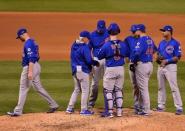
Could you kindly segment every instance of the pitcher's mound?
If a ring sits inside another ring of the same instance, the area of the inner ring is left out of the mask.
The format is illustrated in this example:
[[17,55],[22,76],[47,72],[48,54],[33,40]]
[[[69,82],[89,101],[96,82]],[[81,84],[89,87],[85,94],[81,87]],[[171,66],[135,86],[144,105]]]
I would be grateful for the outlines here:
[[77,131],[75,130],[82,131],[88,131],[86,130],[94,131],[98,130],[99,131],[118,131],[116,130],[125,131],[180,131],[185,130],[185,115],[178,116],[172,113],[163,112],[163,113],[156,112],[152,112],[152,115],[147,117],[148,116],[142,116],[134,115],[133,110],[129,109],[124,109],[124,113],[123,117],[105,118],[101,118],[98,111],[96,111],[95,115],[91,116],[81,116],[80,117],[79,112],[75,112],[75,114],[70,115],[60,111],[52,114],[41,113],[37,113],[25,114],[20,117],[16,117],[2,116],[0,118],[0,130],[3,131],[27,130],[38,131],[52,131],[58,130],[56,131],[66,130]]

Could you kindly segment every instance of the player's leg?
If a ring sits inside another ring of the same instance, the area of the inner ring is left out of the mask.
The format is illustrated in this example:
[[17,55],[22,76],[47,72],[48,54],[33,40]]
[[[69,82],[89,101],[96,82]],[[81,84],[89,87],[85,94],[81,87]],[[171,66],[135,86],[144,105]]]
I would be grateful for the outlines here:
[[91,86],[90,90],[91,88],[89,101],[89,105],[90,109],[92,107],[94,107],[96,101],[98,96],[98,90],[99,82],[102,77],[102,75],[104,72],[103,68],[104,70],[104,60],[99,60],[100,66],[98,67],[95,66],[94,68]]
[[120,67],[120,69],[119,67],[117,71],[118,75],[118,76],[116,80],[114,88],[115,94],[116,107],[117,111],[117,116],[120,116],[118,117],[122,116],[123,101],[123,94],[122,90],[124,82],[124,67]]
[[26,100],[27,94],[30,88],[30,81],[28,79],[28,66],[26,66],[25,68],[24,66],[22,73],[21,72],[20,85],[19,96],[18,103],[14,110],[14,114],[15,113],[19,115],[21,115],[23,110],[24,105]]
[[136,76],[135,77],[135,72],[133,72],[129,70],[129,74],[131,82],[133,89],[134,103],[134,107],[136,114],[138,112],[141,107],[141,103],[142,103],[139,89],[137,85]]
[[157,110],[160,111],[164,111],[165,107],[166,99],[166,89],[165,84],[166,78],[164,73],[164,69],[160,67],[158,67],[157,75],[158,85],[158,105]]
[[94,68],[92,79],[91,87],[90,90],[91,88],[89,102],[89,107],[94,107],[96,101],[98,96],[98,86],[99,80],[101,76],[101,65],[98,67],[94,67],[93,70]]
[[148,86],[149,78],[152,72],[153,68],[152,64],[150,63],[144,63],[146,64],[140,63],[141,64],[137,65],[136,72],[136,77],[138,86],[141,93],[142,98],[143,102],[143,109],[142,113],[147,114],[151,113],[150,112],[150,99],[149,95]]
[[106,68],[106,69],[103,80],[103,84],[105,96],[108,104],[108,107],[109,117],[113,117],[113,91],[115,83],[116,78],[115,77],[112,73],[112,70],[110,68]]
[[88,110],[88,105],[89,91],[89,74],[82,72],[79,73],[77,73],[77,75],[80,79],[80,85],[82,94],[81,95],[81,110],[80,114],[83,115],[91,115],[94,113]]
[[170,64],[172,65],[168,65],[168,69],[166,73],[167,74],[165,74],[170,86],[172,93],[173,98],[174,100],[174,104],[176,108],[177,112],[179,110],[183,110],[182,101],[180,93],[177,82],[177,65],[175,64]]
[[32,82],[34,89],[38,92],[40,96],[44,98],[48,103],[51,109],[57,108],[59,107],[55,100],[53,99],[52,98],[44,88],[41,83],[40,78],[40,76],[41,68],[39,63],[35,63],[33,67],[33,78]]
[[77,98],[80,92],[81,92],[80,81],[77,77],[76,74],[73,76],[74,82],[74,90],[70,98],[70,100],[68,106],[66,110],[67,113],[73,113],[74,111],[74,106],[77,100]]

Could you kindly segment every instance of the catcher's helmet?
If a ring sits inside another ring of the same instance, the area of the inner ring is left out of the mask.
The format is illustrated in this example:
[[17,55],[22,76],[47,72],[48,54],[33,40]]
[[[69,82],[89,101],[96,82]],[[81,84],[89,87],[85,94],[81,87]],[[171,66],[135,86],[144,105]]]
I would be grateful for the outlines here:
[[108,28],[108,33],[111,35],[116,35],[120,33],[120,29],[118,25],[115,23],[111,23],[109,27]]

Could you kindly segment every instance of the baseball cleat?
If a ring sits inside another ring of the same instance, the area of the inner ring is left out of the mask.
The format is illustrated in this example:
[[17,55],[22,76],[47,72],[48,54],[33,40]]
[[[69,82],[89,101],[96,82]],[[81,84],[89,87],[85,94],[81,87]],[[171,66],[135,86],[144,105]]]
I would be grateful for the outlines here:
[[105,112],[104,111],[101,115],[101,117],[105,117],[112,118],[114,117],[113,113]]
[[47,112],[48,113],[53,113],[57,111],[58,107],[54,108],[50,108]]
[[154,109],[154,111],[163,112],[166,110],[164,108],[156,107],[158,108]]
[[117,113],[117,117],[122,117],[122,113]]
[[105,111],[101,113],[101,117],[108,117],[109,115],[110,114],[106,111]]
[[138,112],[138,115],[145,116],[149,116],[149,113],[142,112]]
[[108,117],[111,118],[113,118],[115,116],[111,113],[109,113]]
[[88,110],[84,110],[80,112],[80,115],[89,116],[94,114],[94,112]]
[[134,111],[135,114],[139,114],[137,113],[141,112],[141,109],[137,108],[135,108]]
[[69,109],[71,108],[67,108],[66,113],[70,114],[74,113],[74,109],[73,108]]
[[118,110],[117,113],[117,117],[122,117],[122,110]]
[[181,109],[176,110],[176,113],[174,114],[178,115],[182,115],[183,114],[183,110]]
[[20,116],[20,115],[14,112],[7,112],[7,116],[8,115],[12,117],[16,117]]

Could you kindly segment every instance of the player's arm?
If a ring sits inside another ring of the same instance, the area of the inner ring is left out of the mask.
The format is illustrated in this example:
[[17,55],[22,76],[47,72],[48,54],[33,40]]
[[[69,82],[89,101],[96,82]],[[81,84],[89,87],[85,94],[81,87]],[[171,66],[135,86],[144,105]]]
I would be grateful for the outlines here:
[[122,45],[124,47],[122,47],[124,50],[123,54],[122,54],[125,58],[125,62],[128,63],[129,63],[129,60],[130,52],[128,44],[125,42],[123,42]]
[[168,63],[176,62],[174,63],[178,62],[179,58],[180,57],[175,56],[173,57],[168,59],[162,60],[161,65],[161,67],[165,67]]
[[161,67],[163,67],[167,64],[172,63],[177,63],[180,59],[182,54],[181,53],[181,48],[179,43],[178,42],[174,49],[174,57],[168,59],[162,60]]
[[86,63],[90,66],[92,65],[95,66],[99,66],[99,62],[95,60],[92,59],[92,57],[90,49],[87,45],[84,49],[84,51],[83,51]]
[[105,46],[104,44],[98,53],[97,57],[98,57],[99,60],[101,60],[105,58],[106,58],[105,51]]
[[137,42],[136,47],[135,45],[133,53],[131,57],[131,62],[133,63],[137,63],[139,59],[140,55],[143,50],[143,48],[140,42]]
[[33,78],[33,65],[37,60],[36,48],[35,47],[31,41],[26,47],[26,52],[29,60],[28,73],[28,79],[32,80]]

